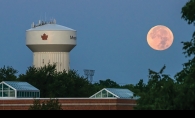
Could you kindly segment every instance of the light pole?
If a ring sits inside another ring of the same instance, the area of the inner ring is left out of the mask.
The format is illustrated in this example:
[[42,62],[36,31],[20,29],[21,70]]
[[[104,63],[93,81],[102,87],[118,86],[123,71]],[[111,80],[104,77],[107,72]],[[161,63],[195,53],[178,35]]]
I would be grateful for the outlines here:
[[90,75],[90,82],[94,81],[93,80],[93,78],[95,71],[96,70],[92,70],[84,69],[84,73],[88,80]]

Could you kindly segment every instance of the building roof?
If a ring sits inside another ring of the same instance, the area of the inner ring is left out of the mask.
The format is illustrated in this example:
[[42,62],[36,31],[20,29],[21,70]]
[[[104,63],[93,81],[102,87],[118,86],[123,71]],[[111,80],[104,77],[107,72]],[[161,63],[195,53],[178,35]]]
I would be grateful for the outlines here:
[[129,89],[125,89],[113,88],[104,88],[106,89],[120,98],[129,98],[133,96],[133,91],[132,93]]
[[46,24],[39,26],[26,30],[29,31],[38,31],[36,30],[41,31],[39,30],[43,31],[41,30],[45,31],[49,31],[60,30],[66,30],[75,31],[75,30],[61,25],[55,24]]
[[30,84],[26,82],[12,81],[3,81],[0,83],[3,83],[17,90],[22,91],[29,91],[27,90],[32,91],[38,91],[40,90]]
[[[90,96],[90,98],[102,98],[109,97],[124,98],[134,98],[133,95],[133,91],[132,93],[129,89],[115,88],[103,88],[103,89],[94,94],[95,95]],[[106,94],[104,95],[102,94]],[[106,95],[107,94],[107,97]]]

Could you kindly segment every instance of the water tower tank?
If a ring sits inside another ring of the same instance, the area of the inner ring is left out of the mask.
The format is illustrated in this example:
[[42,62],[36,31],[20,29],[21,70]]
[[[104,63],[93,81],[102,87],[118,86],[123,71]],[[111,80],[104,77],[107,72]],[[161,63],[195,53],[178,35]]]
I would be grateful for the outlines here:
[[56,24],[56,20],[48,22],[38,21],[40,22],[36,25],[32,24],[32,28],[27,30],[26,31],[26,45],[33,53],[33,65],[36,67],[40,67],[45,65],[49,63],[52,64],[56,63],[56,67],[57,71],[62,71],[64,70],[68,71],[69,69],[69,62],[70,64],[69,57],[69,53],[76,45],[76,30],[74,30],[70,28]]

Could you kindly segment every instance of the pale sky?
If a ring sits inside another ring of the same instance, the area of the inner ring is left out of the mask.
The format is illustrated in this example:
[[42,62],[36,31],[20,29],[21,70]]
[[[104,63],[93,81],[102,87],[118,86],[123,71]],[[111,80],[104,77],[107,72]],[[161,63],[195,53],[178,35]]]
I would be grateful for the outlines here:
[[[52,18],[56,18],[57,24],[71,28],[77,31],[77,45],[70,53],[70,68],[78,71],[79,75],[84,76],[84,69],[88,69],[95,70],[95,73],[93,77],[94,82],[101,80],[111,79],[119,84],[135,84],[142,78],[146,83],[148,79],[148,68],[158,72],[162,68],[164,64],[167,66],[165,73],[173,76],[182,69],[182,64],[187,61],[187,60],[183,54],[181,41],[188,41],[191,39],[194,28],[192,25],[188,25],[187,22],[181,19],[181,9],[188,0],[48,0],[0,0],[0,44],[1,42],[0,51],[0,67],[7,66],[11,66],[20,72],[17,74],[23,74],[29,66],[32,66],[33,58],[33,54],[28,48],[25,43],[26,34],[26,30],[30,29],[32,22],[38,23],[40,19],[48,21]],[[164,25],[168,27],[172,30],[174,37],[174,41],[171,47],[164,51],[157,51],[152,49],[147,43],[146,37],[149,29],[156,25]]]

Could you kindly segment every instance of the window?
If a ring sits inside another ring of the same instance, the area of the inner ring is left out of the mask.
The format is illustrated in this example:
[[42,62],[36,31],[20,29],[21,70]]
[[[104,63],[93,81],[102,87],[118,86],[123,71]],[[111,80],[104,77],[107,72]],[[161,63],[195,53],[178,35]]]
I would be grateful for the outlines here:
[[103,93],[100,92],[96,94],[96,98],[101,98],[101,94]]
[[108,97],[114,97],[112,94],[108,92]]
[[107,92],[108,91],[104,90],[102,92],[102,98],[108,97],[107,96]]
[[0,97],[2,97],[2,84],[0,84]]
[[20,97],[20,93],[21,92],[17,91],[17,97]]
[[15,91],[14,90],[10,90],[10,96],[8,97],[15,97]]
[[27,93],[26,96],[27,97],[29,97],[29,92],[25,92]]
[[9,88],[7,85],[3,84],[3,90],[8,90]]
[[15,97],[15,90],[11,88],[9,88],[9,97]]
[[21,97],[24,97],[24,92],[22,90],[21,95]]
[[15,97],[15,90],[5,84],[0,84],[0,97]]
[[35,96],[34,93],[34,92],[31,93],[32,95],[33,98]]
[[36,97],[39,97],[39,92],[36,92]]
[[8,91],[3,91],[3,97],[8,97]]
[[2,90],[2,84],[0,84],[0,90]]
[[22,92],[20,90],[19,95],[21,98],[22,96]]

